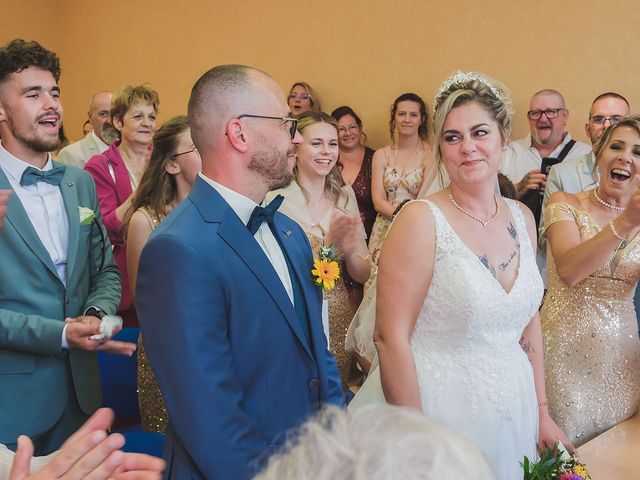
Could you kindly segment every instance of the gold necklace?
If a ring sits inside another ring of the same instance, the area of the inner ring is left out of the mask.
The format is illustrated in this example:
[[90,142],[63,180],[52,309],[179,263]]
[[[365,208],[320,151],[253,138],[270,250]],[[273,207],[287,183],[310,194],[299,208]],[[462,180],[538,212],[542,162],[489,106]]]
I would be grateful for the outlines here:
[[609,209],[615,211],[620,212],[624,211],[626,207],[622,207],[611,204],[605,201],[599,197],[597,193],[597,189],[593,189],[593,194],[595,198],[600,204]]
[[495,212],[492,216],[485,220],[480,219],[470,212],[459,205],[455,200],[452,194],[450,192],[449,197],[450,200],[457,209],[469,217],[477,221],[483,225],[485,228],[489,223],[495,219],[500,211],[500,206],[498,202],[497,198],[494,194],[494,200],[496,208]]

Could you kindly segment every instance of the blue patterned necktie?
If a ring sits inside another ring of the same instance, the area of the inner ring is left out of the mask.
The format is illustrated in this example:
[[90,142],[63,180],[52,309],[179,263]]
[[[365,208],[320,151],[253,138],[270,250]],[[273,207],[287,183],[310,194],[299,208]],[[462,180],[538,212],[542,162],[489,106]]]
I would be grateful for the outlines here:
[[281,195],[277,195],[266,207],[256,206],[253,211],[247,224],[247,227],[253,236],[265,221],[266,223],[272,224],[274,215],[282,203],[285,198]]
[[60,184],[65,172],[65,165],[60,165],[45,171],[40,170],[33,167],[27,167],[23,173],[20,181],[20,185],[25,186],[30,186],[42,181],[52,185],[57,186]]

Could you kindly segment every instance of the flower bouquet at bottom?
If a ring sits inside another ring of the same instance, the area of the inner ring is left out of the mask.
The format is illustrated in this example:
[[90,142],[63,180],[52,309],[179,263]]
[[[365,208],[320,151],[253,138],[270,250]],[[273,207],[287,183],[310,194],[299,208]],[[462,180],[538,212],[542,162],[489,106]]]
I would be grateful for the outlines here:
[[586,469],[584,464],[580,463],[573,455],[568,455],[562,444],[558,442],[554,446],[541,449],[539,449],[539,460],[535,463],[525,456],[523,462],[521,462],[524,472],[523,480],[592,480]]
[[314,284],[319,287],[325,292],[335,288],[335,281],[340,278],[340,269],[339,262],[341,258],[340,252],[332,245],[322,245],[319,250],[318,254],[318,258],[314,258],[313,268],[312,268],[311,272]]

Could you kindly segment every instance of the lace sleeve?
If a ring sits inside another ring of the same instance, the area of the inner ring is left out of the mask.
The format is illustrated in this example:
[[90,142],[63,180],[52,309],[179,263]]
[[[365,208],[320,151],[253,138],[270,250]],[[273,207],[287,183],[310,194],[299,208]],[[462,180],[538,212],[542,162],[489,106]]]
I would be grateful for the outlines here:
[[576,222],[577,217],[574,207],[565,202],[557,202],[548,205],[545,209],[543,215],[544,221],[544,225],[541,231],[541,235],[545,235],[550,225],[560,221],[569,221]]

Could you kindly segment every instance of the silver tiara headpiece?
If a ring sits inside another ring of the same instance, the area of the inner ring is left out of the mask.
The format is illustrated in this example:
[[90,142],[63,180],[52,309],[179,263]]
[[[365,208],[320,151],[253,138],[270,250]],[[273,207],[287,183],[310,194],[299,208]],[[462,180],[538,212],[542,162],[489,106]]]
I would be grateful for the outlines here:
[[496,97],[498,99],[504,102],[505,100],[503,93],[499,90],[490,78],[482,74],[474,72],[467,72],[457,71],[441,84],[439,88],[437,89],[434,100],[434,110],[441,102],[446,92],[450,89],[452,85],[457,84],[465,83],[473,81],[478,81],[487,86]]

